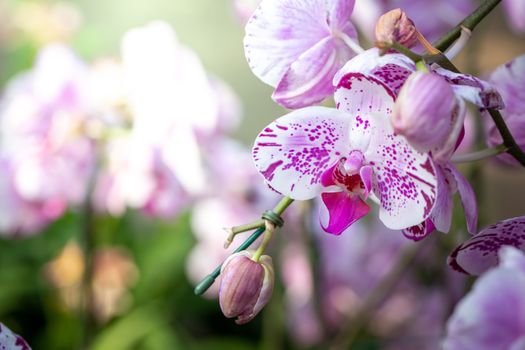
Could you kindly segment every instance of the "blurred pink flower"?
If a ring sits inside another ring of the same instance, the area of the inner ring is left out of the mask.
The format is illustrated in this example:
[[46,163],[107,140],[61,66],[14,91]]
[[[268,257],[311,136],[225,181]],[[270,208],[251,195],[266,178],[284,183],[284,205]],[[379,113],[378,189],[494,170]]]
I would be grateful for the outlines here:
[[508,19],[511,29],[515,32],[521,34],[525,34],[525,1],[521,0],[503,0],[502,2],[503,8]]
[[42,215],[49,220],[58,218],[69,204],[79,204],[85,197],[89,178],[93,170],[95,158],[93,141],[83,133],[90,113],[85,82],[87,68],[67,47],[59,45],[45,47],[39,55],[33,69],[10,82],[3,98],[0,113],[0,152],[4,159],[8,159],[13,186],[19,200],[28,202],[29,206],[46,208]]

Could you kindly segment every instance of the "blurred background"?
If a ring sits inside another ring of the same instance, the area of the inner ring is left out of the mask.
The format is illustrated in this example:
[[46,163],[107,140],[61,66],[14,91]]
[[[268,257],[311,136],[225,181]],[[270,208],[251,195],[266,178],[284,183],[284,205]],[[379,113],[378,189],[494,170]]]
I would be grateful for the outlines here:
[[[314,203],[295,203],[286,214],[287,223],[271,247],[278,280],[272,301],[252,323],[240,327],[222,316],[216,297],[216,285],[203,298],[193,295],[194,285],[228,255],[222,248],[226,235],[221,228],[253,221],[278,201],[278,196],[266,188],[252,165],[249,150],[253,139],[267,123],[287,112],[271,100],[272,88],[257,80],[245,61],[242,43],[244,24],[258,2],[254,0],[45,1],[0,0],[0,311],[0,321],[25,338],[34,349],[326,349],[334,339],[344,341],[356,308],[385,276],[404,251],[418,244],[422,250],[415,258],[421,262],[402,278],[352,340],[352,349],[437,349],[445,320],[471,281],[449,271],[444,262],[449,251],[466,237],[460,204],[455,206],[454,229],[446,236],[436,232],[426,243],[413,243],[370,220],[335,238],[319,232]],[[496,161],[484,161],[460,167],[474,185],[480,210],[480,227],[525,213],[525,172]],[[524,28],[500,7],[479,26],[456,62],[461,71],[485,77],[500,65],[525,52]],[[429,38],[434,39],[465,17],[479,1],[424,1],[426,9],[414,6],[415,1],[357,1],[353,21],[360,31],[362,47],[370,47],[371,24],[384,11],[401,6]],[[472,111],[463,152],[483,148],[483,117]]]

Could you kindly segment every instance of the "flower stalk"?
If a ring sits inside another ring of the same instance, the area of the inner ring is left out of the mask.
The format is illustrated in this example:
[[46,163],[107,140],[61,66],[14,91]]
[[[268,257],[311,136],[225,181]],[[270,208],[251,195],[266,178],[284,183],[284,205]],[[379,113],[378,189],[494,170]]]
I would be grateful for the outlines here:
[[[194,292],[197,295],[201,295],[205,293],[211,286],[215,282],[216,278],[220,275],[221,271],[222,264],[220,264],[207,276],[195,287]],[[272,222],[276,219],[272,219],[270,215],[264,214],[265,219],[261,219],[265,222],[271,222],[276,226],[281,226],[282,222],[280,215],[292,204],[294,200],[288,197],[283,197],[279,203],[275,206],[271,212],[278,218],[279,218],[281,222]],[[256,231],[237,248],[234,252],[235,253],[245,250],[266,231],[266,227],[259,227]]]
[[459,38],[463,27],[464,27],[472,31],[502,0],[486,0],[471,14],[455,27],[435,42],[433,46],[437,49],[441,51],[445,51],[448,47],[452,45],[455,40]]
[[463,163],[476,161],[485,159],[505,152],[509,149],[503,144],[493,148],[489,148],[475,152],[470,153],[461,155],[457,155],[452,158],[452,162],[457,163]]

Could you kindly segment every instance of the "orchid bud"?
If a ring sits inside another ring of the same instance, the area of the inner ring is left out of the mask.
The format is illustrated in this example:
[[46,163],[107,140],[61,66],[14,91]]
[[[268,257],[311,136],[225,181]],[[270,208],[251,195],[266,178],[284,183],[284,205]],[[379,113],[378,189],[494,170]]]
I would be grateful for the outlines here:
[[417,44],[418,40],[417,30],[412,20],[408,18],[405,12],[398,8],[384,14],[378,19],[375,30],[376,41],[379,43],[385,43],[390,44],[395,41],[409,48],[413,47]]
[[259,262],[252,260],[253,252],[247,251],[241,251],[230,256],[224,263],[221,269],[222,278],[219,293],[219,300],[221,309],[224,315],[228,318],[238,317],[235,321],[238,324],[243,324],[252,320],[266,304],[270,298],[273,290],[274,280],[274,271],[271,257],[265,255],[261,256]]
[[417,71],[410,76],[401,89],[395,104],[391,120],[395,133],[405,136],[408,142],[418,151],[425,152],[442,148],[448,143],[454,127],[454,120],[457,120],[457,101],[450,85],[441,77],[432,73],[426,73]]

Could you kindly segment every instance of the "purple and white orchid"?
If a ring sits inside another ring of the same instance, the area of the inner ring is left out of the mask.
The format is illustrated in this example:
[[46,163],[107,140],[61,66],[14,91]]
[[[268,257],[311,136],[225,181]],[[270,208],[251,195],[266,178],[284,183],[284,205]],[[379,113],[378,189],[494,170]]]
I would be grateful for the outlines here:
[[310,107],[292,112],[276,120],[258,135],[253,150],[253,156],[256,166],[271,187],[281,193],[294,199],[305,200],[321,195],[328,217],[322,217],[322,226],[328,232],[339,235],[354,222],[368,213],[370,207],[363,201],[369,197],[380,203],[380,218],[388,228],[401,229],[413,226],[428,218],[434,206],[437,194],[437,181],[436,172],[430,155],[416,152],[403,137],[395,135],[389,121],[393,109],[395,96],[387,86],[374,78],[351,72],[335,80],[337,88],[334,97],[338,108]]
[[285,107],[293,109],[308,106],[319,102],[332,94],[334,89],[331,83],[334,75],[354,54],[363,51],[356,43],[357,33],[349,19],[354,7],[354,0],[320,0],[306,1],[284,0],[263,0],[251,17],[246,26],[246,35],[244,39],[245,54],[250,67],[255,75],[265,83],[274,87],[273,99]]
[[525,251],[525,216],[505,220],[489,226],[474,236],[457,247],[450,255],[448,259],[448,264],[455,270],[466,274],[479,275],[499,263],[498,252],[503,245],[512,246]]

